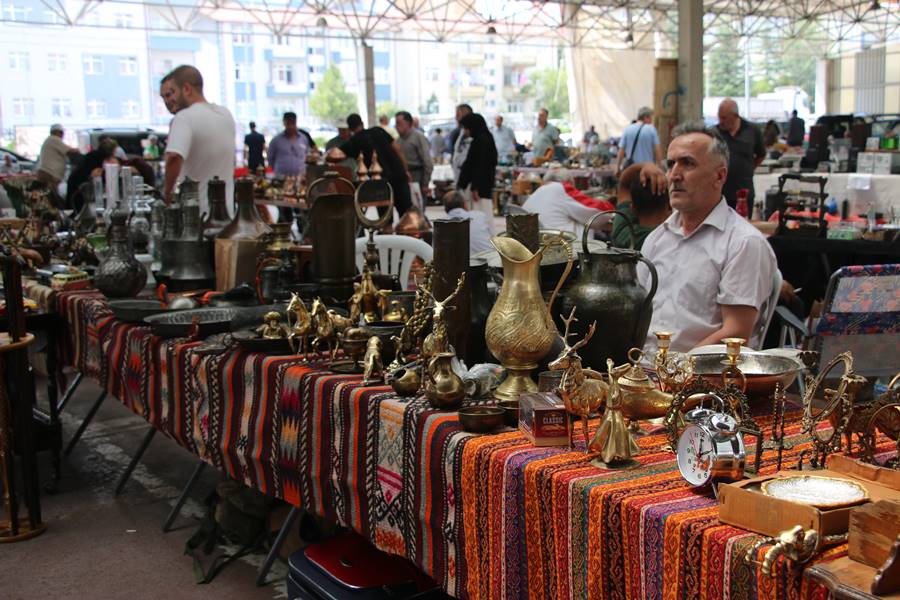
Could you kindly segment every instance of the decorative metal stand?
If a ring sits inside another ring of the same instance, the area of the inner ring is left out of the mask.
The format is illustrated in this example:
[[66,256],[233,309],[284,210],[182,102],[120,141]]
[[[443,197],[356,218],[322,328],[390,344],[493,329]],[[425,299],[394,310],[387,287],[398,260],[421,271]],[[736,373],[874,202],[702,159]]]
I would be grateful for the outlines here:
[[[801,452],[798,462],[798,469],[802,470],[804,459],[808,457],[810,466],[814,469],[821,469],[825,467],[828,455],[841,449],[842,442],[841,437],[847,430],[852,415],[855,396],[866,382],[865,378],[854,374],[853,369],[853,358],[851,352],[844,352],[833,359],[822,369],[814,379],[810,378],[807,382],[807,389],[803,400],[804,410],[802,422],[803,431],[812,437],[813,449]],[[824,383],[839,364],[843,365],[843,369],[837,389],[824,388]],[[818,425],[828,419],[833,427],[827,436],[823,436]]]
[[[0,246],[0,263],[2,263],[4,290],[8,319],[9,332],[0,334],[0,480],[5,521],[0,521],[0,542],[14,542],[26,540],[41,534],[45,529],[41,514],[39,477],[32,411],[35,401],[33,373],[28,363],[27,346],[34,342],[34,336],[26,333],[21,280],[21,266],[24,261],[16,251]],[[19,515],[19,481],[23,484],[22,494],[28,515],[27,523],[21,523]],[[20,451],[22,474],[16,475],[15,448]]]

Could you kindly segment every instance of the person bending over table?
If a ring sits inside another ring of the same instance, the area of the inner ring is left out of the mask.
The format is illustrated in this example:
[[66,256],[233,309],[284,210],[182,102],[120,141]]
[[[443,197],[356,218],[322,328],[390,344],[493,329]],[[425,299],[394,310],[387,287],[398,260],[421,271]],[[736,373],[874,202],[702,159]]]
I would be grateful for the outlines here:
[[[721,191],[728,175],[728,146],[714,130],[705,128],[702,122],[688,122],[676,128],[667,153],[669,199],[674,212],[645,239],[642,252],[656,266],[660,285],[653,299],[653,315],[644,349],[647,357],[652,357],[657,350],[656,339],[652,332],[665,330],[675,332],[671,346],[674,351],[686,351],[698,346],[720,343],[725,337],[742,337],[754,348],[760,342],[751,338],[759,310],[771,293],[776,265],[774,254],[763,235],[727,205]],[[639,270],[640,283],[649,290],[650,272],[641,263]]]
[[[580,237],[587,222],[601,211],[596,208],[587,206],[573,199],[567,192],[564,184],[572,180],[571,173],[564,169],[552,169],[544,176],[542,185],[532,193],[522,206],[524,210],[538,214],[541,229],[571,232]],[[595,220],[593,227],[599,229],[612,219],[612,214],[608,214]]]

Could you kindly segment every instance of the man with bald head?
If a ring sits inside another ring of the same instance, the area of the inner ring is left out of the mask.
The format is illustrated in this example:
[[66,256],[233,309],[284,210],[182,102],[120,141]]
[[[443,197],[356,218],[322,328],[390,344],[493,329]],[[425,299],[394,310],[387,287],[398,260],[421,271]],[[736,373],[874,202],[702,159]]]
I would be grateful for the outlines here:
[[723,193],[729,206],[735,208],[737,199],[737,190],[744,188],[748,189],[748,209],[752,209],[754,199],[753,174],[755,167],[761,163],[766,154],[761,131],[756,126],[740,117],[737,103],[733,99],[727,98],[720,103],[718,110],[718,131],[728,147],[730,158],[728,166],[728,178],[723,189]]
[[235,123],[229,109],[208,102],[203,95],[203,79],[198,69],[188,65],[181,65],[161,79],[160,94],[167,108],[174,116],[171,122],[165,155],[165,170],[164,199],[168,205],[173,199],[176,182],[188,176],[199,183],[201,213],[208,212],[207,185],[209,180],[218,177],[226,182],[226,198],[232,198],[236,146],[235,139]]
[[[706,129],[702,123],[687,123],[676,128],[667,152],[667,172],[669,199],[674,213],[646,237],[641,253],[655,264],[658,275],[658,289],[653,299],[653,313],[649,331],[674,331],[672,350],[683,351],[706,344],[718,344],[725,337],[740,337],[746,339],[751,347],[758,347],[762,340],[753,339],[754,326],[772,291],[776,266],[774,253],[761,233],[726,204],[722,192],[729,175],[729,150],[716,129]],[[648,357],[656,353],[656,338],[650,333],[644,347]],[[648,270],[641,264],[640,281],[648,289],[651,281]]]

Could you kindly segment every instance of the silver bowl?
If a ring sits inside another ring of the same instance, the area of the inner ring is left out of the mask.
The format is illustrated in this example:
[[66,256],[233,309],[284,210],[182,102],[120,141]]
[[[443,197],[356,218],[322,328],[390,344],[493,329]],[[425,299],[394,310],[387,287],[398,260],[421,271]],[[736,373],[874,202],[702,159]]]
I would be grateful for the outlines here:
[[[770,396],[774,391],[777,383],[781,382],[784,388],[790,387],[804,367],[796,360],[786,357],[754,352],[743,351],[737,366],[747,378],[747,393],[751,395]],[[721,375],[728,363],[727,355],[724,353],[694,354],[695,364],[694,373],[711,383],[721,385],[722,381]]]

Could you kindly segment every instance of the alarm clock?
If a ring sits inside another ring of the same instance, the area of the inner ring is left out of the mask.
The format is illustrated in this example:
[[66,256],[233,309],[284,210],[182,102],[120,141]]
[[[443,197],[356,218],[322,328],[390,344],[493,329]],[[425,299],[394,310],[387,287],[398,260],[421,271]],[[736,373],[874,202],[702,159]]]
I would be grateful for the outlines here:
[[679,437],[677,445],[677,465],[682,476],[691,486],[700,487],[712,482],[740,480],[744,475],[745,448],[738,424],[734,417],[723,412],[714,412],[710,411],[688,424]]

